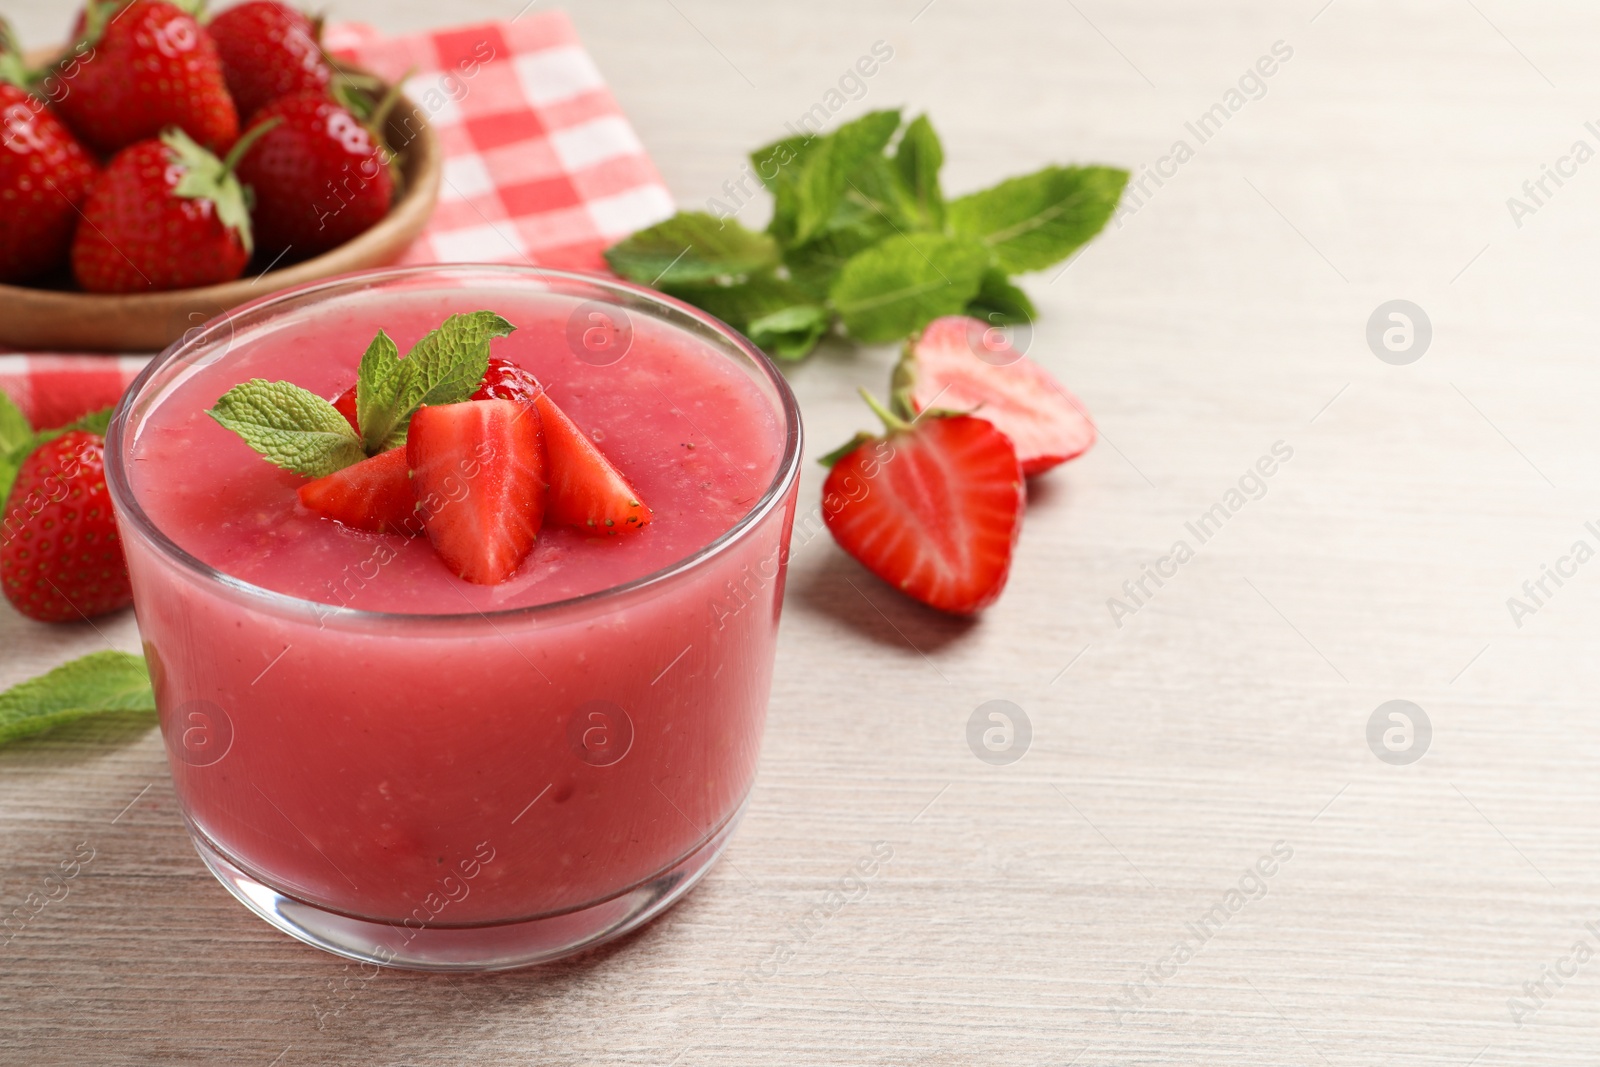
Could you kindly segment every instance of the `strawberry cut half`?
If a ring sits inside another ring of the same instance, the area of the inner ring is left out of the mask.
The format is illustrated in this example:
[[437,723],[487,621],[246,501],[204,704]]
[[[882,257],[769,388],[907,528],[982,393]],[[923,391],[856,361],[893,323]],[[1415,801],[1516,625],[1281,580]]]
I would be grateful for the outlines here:
[[508,360],[493,357],[474,400],[497,398],[535,406],[541,418],[548,460],[550,484],[546,515],[548,521],[610,536],[644,527],[651,521],[652,513],[620,472],[558,406],[531,373]]
[[353,528],[375,532],[415,534],[423,532],[416,514],[416,499],[412,490],[406,448],[395,448],[304,484],[298,490],[299,499],[306,508]]
[[978,319],[962,316],[946,316],[931,322],[917,339],[909,342],[894,375],[894,393],[912,413],[932,408],[966,411],[991,422],[1012,440],[1025,475],[1036,475],[1085,452],[1096,440],[1096,430],[1082,403],[1055,380],[1048,371],[1013,348],[999,331]]
[[495,585],[513,574],[533,548],[543,522],[547,487],[545,446],[538,410],[501,399],[422,407],[411,418],[405,450],[412,473],[412,487],[426,533],[442,561],[455,575],[475,584]]
[[960,615],[973,614],[995,601],[1005,586],[1020,528],[1025,496],[1021,466],[1011,441],[989,421],[968,415],[924,416],[910,422],[880,408],[868,398],[890,429],[885,438],[857,437],[834,464],[823,489],[823,519],[839,545],[875,574],[904,593],[939,610]]

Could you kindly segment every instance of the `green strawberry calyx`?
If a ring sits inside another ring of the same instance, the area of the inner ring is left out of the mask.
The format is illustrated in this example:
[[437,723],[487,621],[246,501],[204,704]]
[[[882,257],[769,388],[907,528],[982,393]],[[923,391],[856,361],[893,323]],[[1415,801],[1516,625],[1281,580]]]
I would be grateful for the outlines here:
[[[913,430],[917,422],[925,418],[934,419],[964,415],[970,412],[946,408],[933,408],[917,411],[911,399],[909,382],[900,382],[897,376],[896,386],[887,407],[868,390],[862,387],[858,391],[871,410],[878,416],[884,427],[884,437],[890,438]],[[840,461],[864,445],[884,438],[864,431],[858,433],[842,446],[817,460],[821,465],[830,469]]]
[[8,83],[29,91],[37,78],[37,73],[27,67],[10,26],[4,19],[0,17],[0,83]]
[[238,139],[225,158],[221,159],[197,143],[180,129],[171,127],[160,135],[160,140],[169,150],[182,173],[173,190],[174,196],[209,201],[219,221],[236,235],[246,253],[253,253],[253,239],[249,215],[250,195],[237,176],[235,168],[246,152],[266,133],[282,120],[275,118],[251,129]]

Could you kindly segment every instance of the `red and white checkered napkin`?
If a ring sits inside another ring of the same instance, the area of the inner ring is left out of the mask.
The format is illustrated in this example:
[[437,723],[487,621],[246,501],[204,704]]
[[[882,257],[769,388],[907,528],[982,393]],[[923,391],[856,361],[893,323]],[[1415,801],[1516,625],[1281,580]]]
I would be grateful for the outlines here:
[[[675,208],[669,192],[564,13],[553,11],[502,22],[388,38],[361,24],[330,25],[323,38],[329,52],[392,80],[411,70],[406,93],[429,117],[441,140],[445,158],[439,202],[427,228],[402,259],[401,263],[468,262],[530,263],[567,269],[605,271],[602,249],[625,235],[668,217]],[[145,356],[0,354],[0,386],[39,428],[53,426],[114,402],[149,357]]]

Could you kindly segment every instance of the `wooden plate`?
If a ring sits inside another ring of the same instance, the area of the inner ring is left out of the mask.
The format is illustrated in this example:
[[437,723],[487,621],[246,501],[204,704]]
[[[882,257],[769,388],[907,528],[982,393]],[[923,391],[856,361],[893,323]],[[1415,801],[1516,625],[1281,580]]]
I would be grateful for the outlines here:
[[278,269],[215,286],[141,294],[108,295],[0,284],[0,346],[27,351],[159,351],[187,331],[232,308],[276,290],[343,273],[389,264],[397,260],[426,224],[437,197],[443,158],[437,136],[422,109],[403,96],[388,119],[387,138],[401,156],[402,190],[385,218],[361,235],[322,255]]

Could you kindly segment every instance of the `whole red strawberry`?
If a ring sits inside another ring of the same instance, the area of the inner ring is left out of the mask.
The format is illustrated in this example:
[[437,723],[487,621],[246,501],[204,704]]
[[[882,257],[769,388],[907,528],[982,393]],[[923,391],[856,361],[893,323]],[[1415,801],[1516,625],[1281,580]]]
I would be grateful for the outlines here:
[[1011,441],[990,422],[969,415],[928,412],[914,417],[898,403],[892,414],[867,397],[889,430],[881,439],[862,434],[828,459],[835,461],[823,489],[823,519],[838,543],[872,572],[901,591],[939,610],[964,615],[975,613],[998,598],[1006,582],[1025,500],[1022,469]]
[[246,118],[278,98],[303,92],[325,93],[332,75],[318,42],[319,26],[298,9],[274,0],[250,0],[219,13],[206,27],[221,57],[227,85],[242,118]]
[[238,136],[238,116],[227,90],[217,49],[200,23],[180,8],[160,0],[134,0],[128,6],[88,23],[89,47],[58,70],[62,88],[55,103],[64,120],[91,147],[105,155],[155,136],[168,126],[177,126],[199,143],[215,151],[225,151]]
[[239,178],[253,190],[255,201],[252,213],[256,239],[265,258],[287,251],[290,258],[301,259],[332,249],[368,229],[387,214],[393,189],[387,151],[349,110],[318,94],[305,93],[279,99],[258,112],[246,135],[268,122],[279,120],[239,162]]
[[104,440],[99,434],[73,430],[43,445],[25,459],[7,499],[0,529],[0,589],[20,613],[41,621],[54,622],[89,618],[121,608],[131,601],[129,579],[104,477]]
[[84,199],[98,170],[93,160],[61,122],[40,101],[14,85],[0,81],[0,283],[22,281],[48,272],[66,263],[80,204]]
[[79,226],[72,248],[72,268],[79,285],[90,292],[121,293],[196,287],[233,280],[242,274],[253,249],[246,197],[233,170],[239,153],[250,145],[242,138],[226,160],[220,160],[175,129],[156,140],[142,142],[120,151],[95,183],[84,207],[84,224]]

